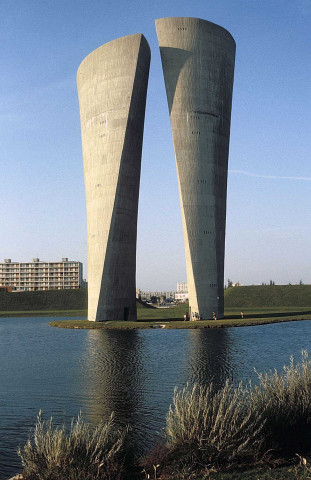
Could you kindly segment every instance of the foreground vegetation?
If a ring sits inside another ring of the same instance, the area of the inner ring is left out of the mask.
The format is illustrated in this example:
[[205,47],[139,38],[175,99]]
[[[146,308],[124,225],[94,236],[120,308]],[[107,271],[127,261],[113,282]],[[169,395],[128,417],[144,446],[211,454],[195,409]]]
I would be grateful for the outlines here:
[[107,422],[100,423],[93,431],[89,424],[83,421],[81,415],[72,423],[68,435],[64,426],[55,427],[52,418],[48,421],[43,421],[40,412],[31,437],[23,448],[19,448],[18,452],[24,468],[23,477],[27,479],[54,480],[60,479],[75,480],[79,478],[85,480],[98,480],[102,479],[117,480],[123,478],[125,472],[124,468],[125,456],[125,446],[126,430],[115,429],[112,415]]
[[24,469],[23,476],[24,480],[92,480],[153,479],[157,480],[258,479],[311,479],[311,468],[307,459],[311,452],[311,362],[306,351],[297,365],[292,358],[282,373],[272,371],[258,375],[258,385],[234,386],[227,381],[220,391],[212,385],[187,387],[175,390],[172,404],[167,415],[166,424],[161,441],[146,458],[134,463],[127,454],[127,429],[118,429],[111,418],[93,429],[79,417],[72,425],[68,435],[64,427],[55,427],[52,420],[43,423],[40,415],[27,444],[18,450]]

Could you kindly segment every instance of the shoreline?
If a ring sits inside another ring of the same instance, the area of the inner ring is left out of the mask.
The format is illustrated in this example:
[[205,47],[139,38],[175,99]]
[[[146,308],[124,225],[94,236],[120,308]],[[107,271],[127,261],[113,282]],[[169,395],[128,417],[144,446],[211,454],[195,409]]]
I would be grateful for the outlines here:
[[95,329],[118,330],[147,329],[207,329],[228,328],[248,326],[266,325],[271,324],[287,322],[293,322],[305,320],[311,320],[311,315],[309,314],[292,317],[289,316],[277,318],[246,318],[238,320],[234,319],[206,320],[193,321],[173,320],[169,320],[165,319],[156,321],[142,321],[142,320],[135,322],[115,321],[99,322],[92,322],[85,320],[62,320],[49,322],[50,326],[58,328],[77,329]]

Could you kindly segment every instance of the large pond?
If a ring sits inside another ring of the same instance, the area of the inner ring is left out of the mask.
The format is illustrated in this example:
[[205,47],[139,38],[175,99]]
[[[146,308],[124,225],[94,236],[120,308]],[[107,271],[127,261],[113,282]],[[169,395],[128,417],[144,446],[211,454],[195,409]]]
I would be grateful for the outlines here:
[[153,443],[156,435],[165,424],[165,417],[172,399],[174,387],[194,383],[205,384],[212,381],[221,387],[227,377],[236,383],[240,380],[256,380],[255,368],[260,372],[274,368],[281,369],[292,353],[298,361],[302,348],[311,351],[311,321],[304,321],[249,327],[196,330],[166,330],[162,329],[118,331],[63,329],[53,328],[48,325],[52,318],[0,318],[0,480],[6,479],[22,470],[16,451],[18,446],[24,444],[40,410],[46,418],[53,416],[57,424],[70,422],[81,410],[86,420],[95,423],[101,418],[107,418],[113,410],[118,424],[130,424],[134,442],[141,451],[148,450]]

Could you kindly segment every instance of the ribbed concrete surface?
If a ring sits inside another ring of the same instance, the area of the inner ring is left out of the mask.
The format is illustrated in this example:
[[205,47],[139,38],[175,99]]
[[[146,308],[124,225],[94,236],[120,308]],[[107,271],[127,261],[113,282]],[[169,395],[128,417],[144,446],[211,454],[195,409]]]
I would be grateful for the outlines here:
[[141,33],[120,38],[101,46],[85,58],[78,69],[77,80],[79,97],[87,211],[88,249],[88,320],[95,321],[136,319],[136,309],[135,294],[137,218],[142,144],[146,96],[150,59],[150,47]]
[[205,319],[212,318],[214,311],[218,318],[223,317],[224,300],[223,293],[227,176],[230,126],[235,52],[235,43],[229,32],[217,25],[201,19],[176,17],[156,20],[156,26],[161,56],[172,130],[178,179],[184,236],[190,311],[196,312]]

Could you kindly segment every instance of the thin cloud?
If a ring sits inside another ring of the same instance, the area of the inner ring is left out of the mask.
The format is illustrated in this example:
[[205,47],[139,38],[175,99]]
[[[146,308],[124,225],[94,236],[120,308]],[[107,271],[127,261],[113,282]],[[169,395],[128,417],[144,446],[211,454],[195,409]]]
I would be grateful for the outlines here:
[[307,181],[311,181],[311,177],[290,176],[285,176],[265,175],[248,172],[243,170],[229,170],[229,173],[231,173],[243,175],[256,178],[273,179],[280,180],[278,179],[285,180],[290,180]]

